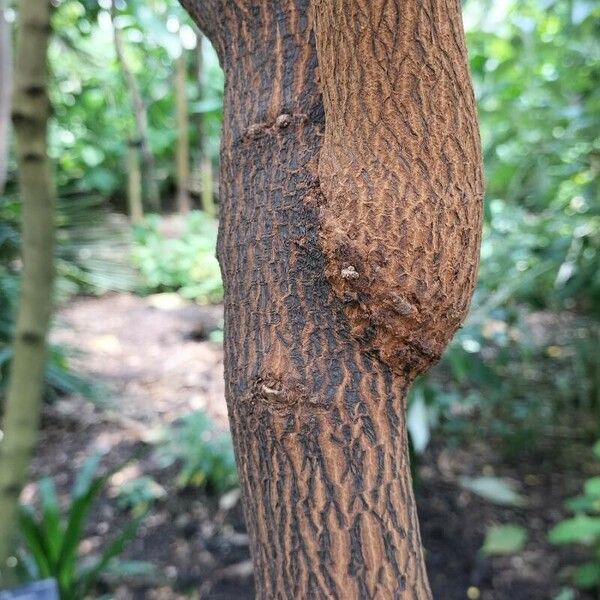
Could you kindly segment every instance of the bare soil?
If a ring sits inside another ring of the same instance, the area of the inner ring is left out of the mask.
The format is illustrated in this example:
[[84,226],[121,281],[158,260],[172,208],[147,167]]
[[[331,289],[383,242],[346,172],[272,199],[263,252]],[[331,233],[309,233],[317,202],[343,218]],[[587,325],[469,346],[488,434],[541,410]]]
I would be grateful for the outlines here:
[[[82,549],[87,554],[95,554],[132,516],[117,506],[114,497],[125,480],[149,474],[167,493],[156,504],[128,549],[124,558],[152,562],[152,574],[120,580],[105,579],[100,593],[119,600],[198,598],[241,600],[254,598],[251,563],[241,508],[235,493],[220,499],[200,490],[178,489],[175,484],[177,468],[162,468],[151,448],[160,430],[188,412],[201,409],[209,413],[220,427],[226,427],[226,408],[223,396],[222,344],[208,338],[222,317],[221,308],[182,304],[171,296],[144,298],[124,294],[92,298],[77,298],[60,310],[52,340],[80,350],[72,362],[77,370],[105,383],[109,392],[103,403],[93,403],[77,397],[64,398],[46,407],[33,477],[53,475],[64,494],[85,458],[98,449],[105,451],[104,467],[115,465],[137,453],[141,457],[116,478],[96,507]],[[565,584],[563,578],[568,564],[579,557],[572,551],[558,551],[545,540],[548,529],[564,516],[563,501],[578,492],[587,467],[580,463],[588,448],[564,438],[542,440],[535,449],[507,458],[496,439],[479,439],[453,447],[435,440],[416,468],[419,511],[434,597],[446,600],[531,600],[554,599]],[[528,502],[521,508],[502,508],[461,489],[460,476],[495,475],[512,479]],[[489,558],[479,552],[488,525],[517,522],[528,528],[531,537],[524,550],[515,556]],[[34,486],[27,487],[25,496],[34,494]]]

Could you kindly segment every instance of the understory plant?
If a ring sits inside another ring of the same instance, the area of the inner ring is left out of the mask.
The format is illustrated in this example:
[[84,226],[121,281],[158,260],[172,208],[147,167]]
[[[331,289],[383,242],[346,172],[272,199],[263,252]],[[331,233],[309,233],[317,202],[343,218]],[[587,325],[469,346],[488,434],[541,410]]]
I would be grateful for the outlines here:
[[158,292],[177,292],[187,299],[203,303],[216,303],[221,301],[223,296],[223,286],[219,267],[215,254],[218,222],[201,211],[192,211],[187,215],[170,219],[150,214],[141,224],[134,226],[134,244],[132,252],[133,265],[139,269],[142,280],[143,291],[147,293]]
[[201,411],[196,411],[182,418],[165,431],[159,450],[159,455],[163,466],[178,465],[179,469],[177,480],[179,487],[203,487],[212,492],[223,493],[237,485],[237,473],[231,436],[228,432],[220,430],[208,415]]
[[99,556],[83,558],[80,551],[86,532],[86,526],[93,505],[111,477],[123,467],[123,464],[103,475],[96,475],[101,455],[94,455],[87,459],[77,476],[67,506],[62,510],[53,478],[44,478],[37,485],[39,506],[21,505],[20,528],[24,544],[24,550],[21,556],[21,567],[25,578],[33,580],[49,578],[56,578],[61,600],[82,600],[90,594],[103,574],[126,571],[131,572],[144,567],[144,563],[127,563],[117,560],[126,545],[135,536],[144,514],[134,517],[105,548]]
[[[57,234],[56,257],[58,301],[76,293],[102,294],[108,289],[125,291],[134,287],[135,274],[131,266],[119,258],[127,241],[118,224],[111,222],[101,200],[96,197],[76,197],[67,194],[57,203]],[[21,206],[16,196],[0,196],[0,411],[10,363],[12,358],[12,345],[22,263],[20,258],[21,236],[20,230]],[[62,345],[50,344],[46,366],[44,394],[48,400],[58,395],[75,394],[98,400],[103,394],[101,386],[74,372],[69,365],[70,349]]]
[[[590,549],[591,553],[588,561],[576,567],[573,573],[573,583],[578,587],[585,589],[593,589],[600,594],[600,476],[595,476],[585,480],[583,494],[567,500],[566,507],[575,515],[556,524],[549,533],[549,539],[553,544],[562,545],[581,545]],[[600,459],[600,440],[594,447],[594,453],[597,459]]]

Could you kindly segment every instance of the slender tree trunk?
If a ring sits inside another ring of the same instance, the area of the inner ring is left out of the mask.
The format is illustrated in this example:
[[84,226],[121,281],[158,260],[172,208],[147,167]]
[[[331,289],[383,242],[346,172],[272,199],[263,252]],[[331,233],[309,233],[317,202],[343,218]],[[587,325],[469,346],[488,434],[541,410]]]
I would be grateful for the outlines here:
[[0,0],[0,194],[3,193],[6,183],[8,167],[10,131],[10,104],[12,84],[12,45],[10,25],[6,19],[6,11],[8,4],[7,0]]
[[216,46],[226,74],[221,183],[221,216],[218,252],[225,283],[225,337],[227,398],[254,564],[258,598],[430,599],[410,476],[405,420],[405,394],[414,377],[434,362],[466,315],[476,276],[481,225],[482,176],[478,133],[458,0],[264,0],[183,0],[187,8]]
[[[202,113],[197,113],[195,121],[198,136],[196,170],[200,172],[200,198],[202,210],[211,217],[216,217],[216,209],[214,199],[213,185],[214,181],[212,163],[207,149],[204,128],[204,117]],[[196,76],[199,88],[202,92],[203,80],[203,36],[199,31],[198,36],[196,58]]]
[[128,147],[127,174],[128,176],[128,205],[130,220],[132,224],[137,224],[143,220],[142,184],[139,160],[139,145],[134,142],[129,142]]
[[0,587],[10,584],[13,578],[10,557],[15,555],[19,496],[27,477],[31,457],[37,437],[46,354],[46,337],[52,301],[54,226],[54,185],[47,153],[46,139],[49,104],[47,89],[47,48],[50,29],[50,3],[46,0],[29,0],[20,6],[13,118],[17,148],[20,196],[22,201],[23,270],[21,277],[21,294],[13,346],[14,350],[2,426],[3,436],[0,447]]
[[201,182],[201,206],[203,211],[208,215],[212,217],[216,217],[216,209],[214,199],[213,185],[214,181],[212,163],[209,157],[205,155],[202,159],[200,164]]
[[156,175],[154,156],[149,141],[147,112],[136,77],[131,69],[125,53],[124,45],[120,29],[116,26],[115,21],[117,14],[115,3],[113,1],[111,12],[113,23],[113,33],[116,56],[124,76],[129,93],[135,122],[136,134],[141,150],[146,187],[146,194],[149,206],[153,211],[160,212],[160,197]]
[[175,88],[176,104],[176,115],[177,131],[178,135],[176,153],[177,187],[177,206],[179,214],[184,214],[189,212],[191,205],[189,190],[189,181],[190,177],[189,166],[189,120],[186,89],[187,77],[187,71],[185,51],[182,47],[181,54],[176,62]]

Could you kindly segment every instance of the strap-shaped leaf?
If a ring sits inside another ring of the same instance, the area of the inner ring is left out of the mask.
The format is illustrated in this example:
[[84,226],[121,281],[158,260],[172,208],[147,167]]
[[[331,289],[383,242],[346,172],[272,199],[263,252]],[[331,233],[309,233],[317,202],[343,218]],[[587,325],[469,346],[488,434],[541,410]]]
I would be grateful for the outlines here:
[[21,533],[25,541],[27,548],[31,554],[38,568],[40,577],[45,578],[50,577],[53,573],[50,565],[48,561],[49,552],[43,532],[36,522],[33,509],[29,506],[20,506],[19,520]]

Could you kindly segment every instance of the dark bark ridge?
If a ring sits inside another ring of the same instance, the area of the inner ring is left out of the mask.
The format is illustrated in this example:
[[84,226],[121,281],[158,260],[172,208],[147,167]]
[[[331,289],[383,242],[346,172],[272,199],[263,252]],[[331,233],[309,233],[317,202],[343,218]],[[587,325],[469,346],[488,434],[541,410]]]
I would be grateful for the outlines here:
[[[398,210],[405,230],[413,218],[420,222],[420,245],[427,245],[427,217],[394,207],[370,222],[362,187],[353,197],[348,190],[353,177],[365,179],[358,162],[343,164],[341,184],[334,172],[342,137],[333,136],[339,100],[324,82],[329,58],[325,34],[328,5],[316,2],[313,8],[317,45],[309,14],[309,0],[183,0],[184,5],[216,46],[226,77],[221,166],[221,218],[218,251],[225,287],[225,361],[226,393],[255,571],[258,598],[296,599],[329,598],[430,598],[410,478],[404,414],[406,386],[425,362],[401,354],[408,341],[395,342],[393,360],[384,353],[390,342],[381,335],[394,335],[395,323],[377,328],[376,306],[384,292],[370,269],[374,250],[367,244],[360,245],[341,225],[349,209],[340,198],[348,194],[354,203],[350,210],[364,213],[359,224],[372,234],[383,227],[395,230]],[[409,286],[400,287],[384,263],[388,296],[395,292],[405,296],[396,301],[400,314],[419,310],[426,297],[413,298]],[[379,186],[400,175],[396,165],[373,170],[383,156],[367,154],[359,158]],[[421,193],[429,193],[416,166],[408,171]],[[373,203],[396,202],[391,193],[402,189],[398,185],[384,194],[378,194]],[[356,135],[382,133],[358,123]],[[453,210],[460,203],[453,198],[447,201]],[[439,189],[436,198],[440,204],[446,197]],[[367,151],[368,140],[355,147]],[[430,235],[443,242],[440,230]],[[469,238],[469,265],[474,242]],[[401,338],[412,342],[410,331]],[[349,111],[345,127],[352,127]],[[429,269],[432,258],[420,266]]]

